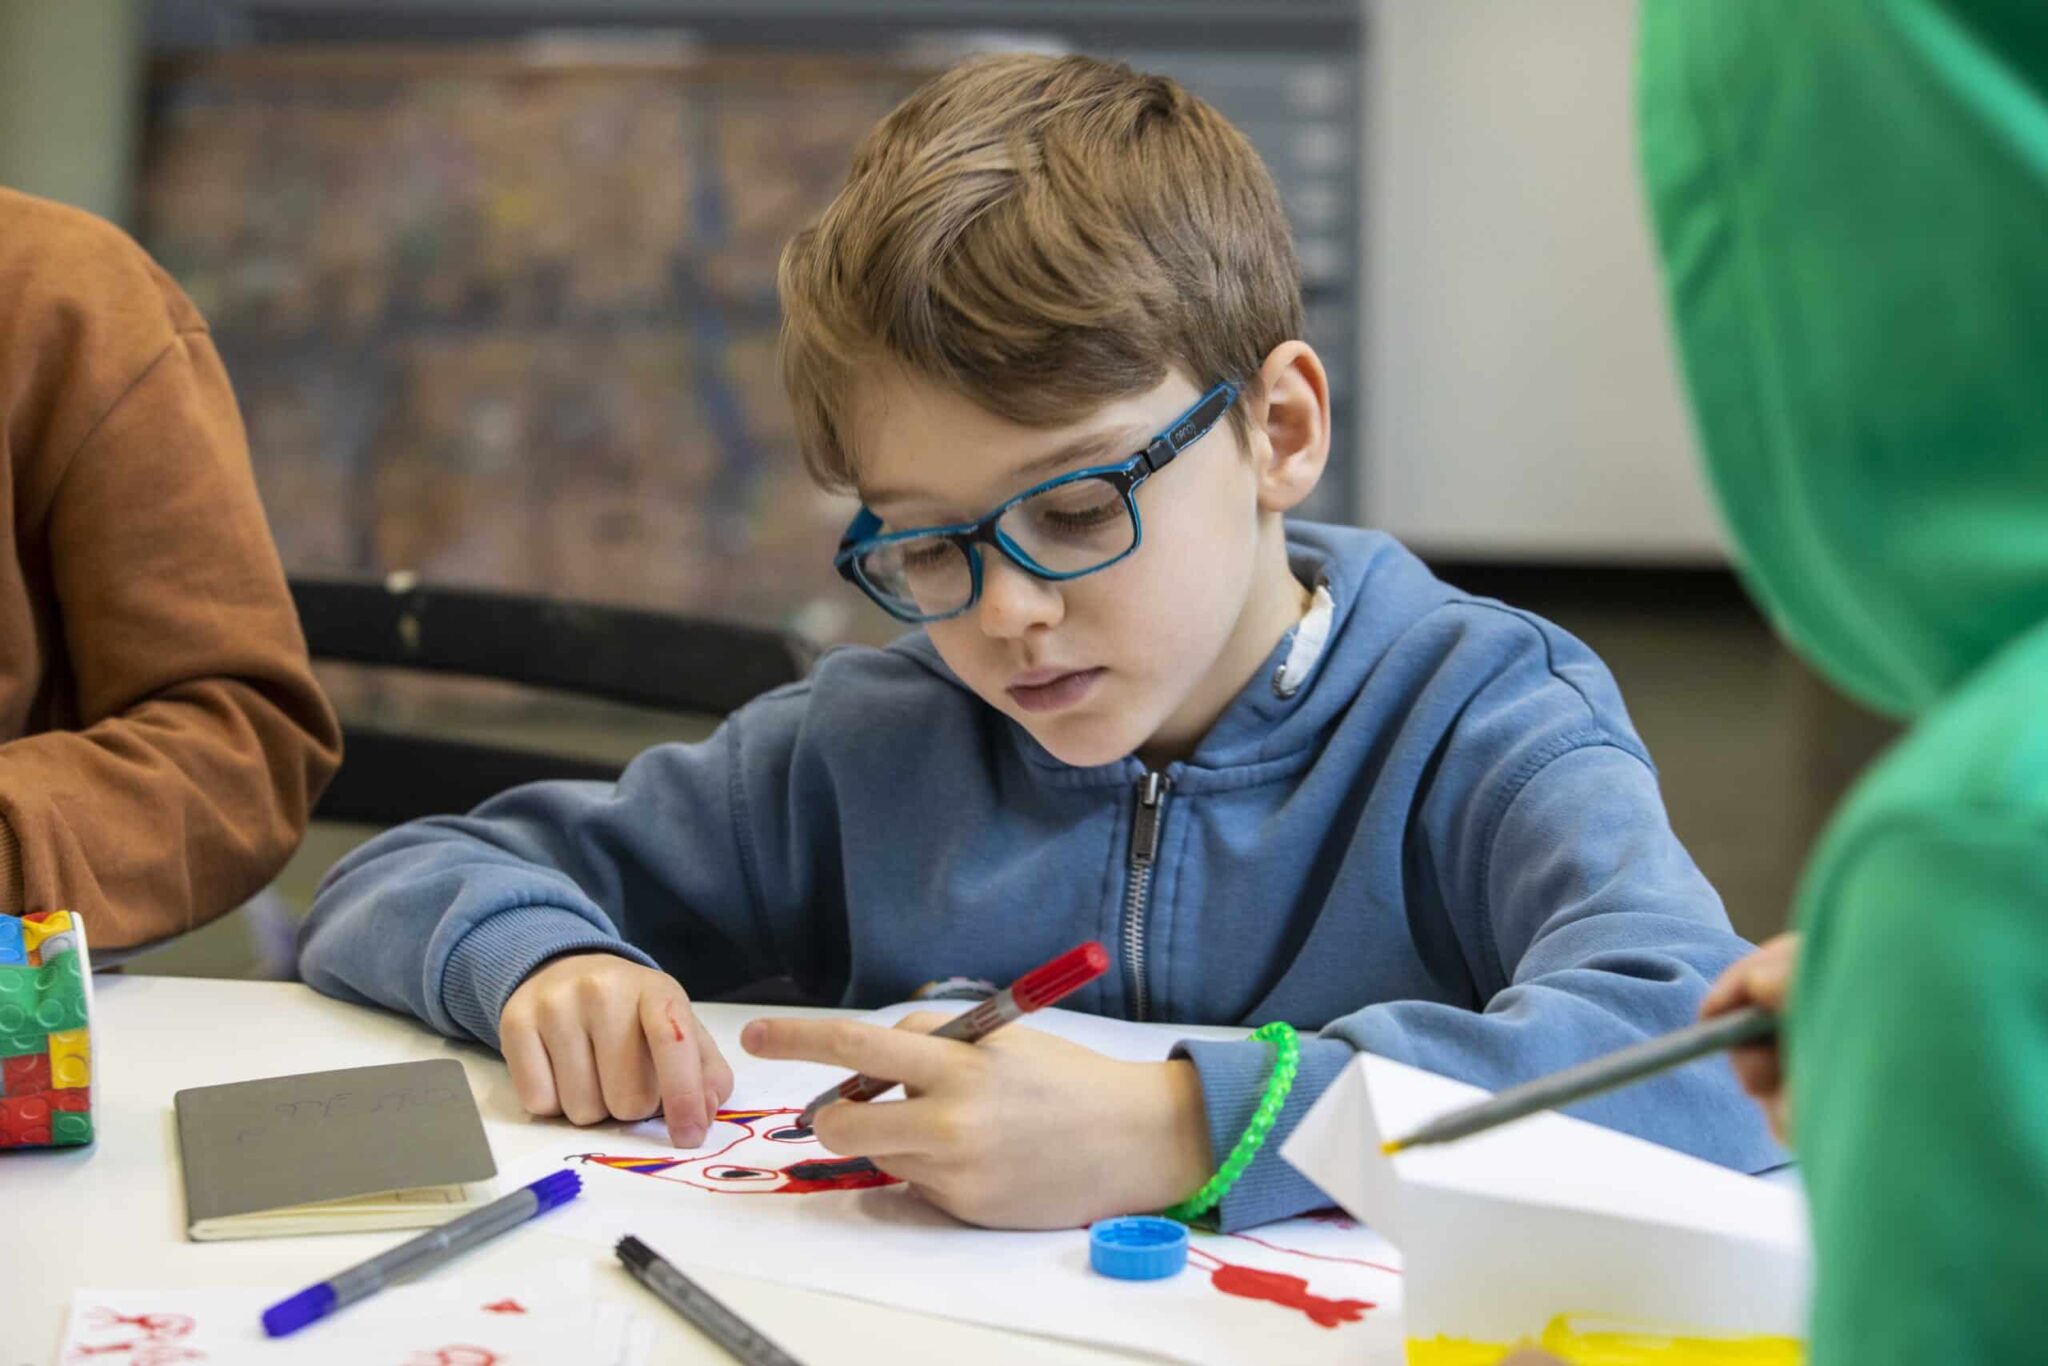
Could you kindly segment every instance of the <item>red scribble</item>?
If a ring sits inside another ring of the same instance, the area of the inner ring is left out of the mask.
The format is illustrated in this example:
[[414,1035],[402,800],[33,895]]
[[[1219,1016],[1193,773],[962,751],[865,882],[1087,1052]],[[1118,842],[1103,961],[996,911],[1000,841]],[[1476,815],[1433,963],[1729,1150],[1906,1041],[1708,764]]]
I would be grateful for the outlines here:
[[484,1312],[500,1314],[525,1314],[529,1312],[513,1298],[507,1298],[496,1302],[483,1305]]
[[502,1360],[497,1353],[487,1348],[465,1344],[459,1344],[416,1352],[404,1366],[496,1366]]
[[781,1168],[786,1182],[775,1192],[783,1194],[809,1194],[830,1191],[839,1191],[878,1188],[897,1183],[898,1179],[870,1165],[861,1169],[839,1172],[822,1178],[813,1176],[803,1177],[789,1175],[790,1168]]
[[1399,1268],[1363,1259],[1315,1253],[1281,1246],[1249,1234],[1239,1232],[1224,1235],[1251,1243],[1275,1252],[1317,1260],[1353,1265],[1396,1275],[1403,1274]]
[[96,1306],[87,1312],[88,1325],[94,1328],[106,1328],[125,1325],[139,1328],[152,1342],[184,1337],[190,1334],[195,1326],[195,1320],[189,1315],[173,1313],[145,1313],[134,1315],[124,1315],[114,1310]]
[[1357,1299],[1332,1299],[1310,1293],[1306,1278],[1225,1262],[1211,1254],[1197,1250],[1189,1252],[1191,1258],[1216,1263],[1210,1274],[1211,1284],[1222,1293],[1250,1299],[1267,1301],[1299,1312],[1321,1327],[1332,1328],[1362,1319],[1366,1312],[1377,1307],[1373,1302]]
[[129,1366],[171,1366],[175,1362],[205,1359],[203,1353],[175,1345],[173,1340],[189,1335],[196,1325],[192,1316],[174,1313],[125,1315],[111,1309],[96,1306],[87,1311],[86,1324],[91,1329],[102,1330],[120,1327],[139,1329],[143,1336],[135,1340],[95,1345],[78,1343],[67,1354],[67,1360],[80,1360],[91,1357],[124,1354]]
[[684,1032],[677,1019],[675,1002],[669,1001],[666,1008],[666,1018],[672,1029],[675,1042],[679,1043],[684,1040]]

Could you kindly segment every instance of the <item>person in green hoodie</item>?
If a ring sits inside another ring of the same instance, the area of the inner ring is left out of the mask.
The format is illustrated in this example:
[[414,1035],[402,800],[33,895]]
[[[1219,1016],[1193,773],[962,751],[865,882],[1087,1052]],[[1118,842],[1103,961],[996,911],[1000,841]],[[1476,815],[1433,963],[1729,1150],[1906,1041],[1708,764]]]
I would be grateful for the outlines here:
[[[1785,639],[1850,695],[1914,724],[1852,790],[1822,836],[1798,897],[1799,946],[1789,1008],[1790,1118],[1810,1195],[1817,1255],[1811,1363],[2015,1363],[2048,1358],[2037,1294],[2048,1281],[2048,5],[2029,0],[1652,0],[1643,9],[1638,92],[1642,159],[1688,388],[1709,470],[1746,582]],[[1793,956],[1782,943],[1740,968],[1713,1005],[1782,996],[1770,986]],[[1769,1091],[1769,1068],[1751,1058],[1752,1082]]]

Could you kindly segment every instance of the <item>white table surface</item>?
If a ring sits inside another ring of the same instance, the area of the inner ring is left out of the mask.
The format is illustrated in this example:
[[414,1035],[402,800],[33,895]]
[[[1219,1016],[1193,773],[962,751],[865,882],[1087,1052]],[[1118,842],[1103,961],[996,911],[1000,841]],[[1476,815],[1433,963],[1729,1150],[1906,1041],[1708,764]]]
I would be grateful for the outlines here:
[[[501,1169],[542,1148],[559,1149],[563,1121],[533,1120],[521,1111],[502,1060],[483,1048],[444,1039],[411,1019],[324,998],[300,984],[102,974],[96,978],[92,1038],[94,1145],[84,1149],[0,1153],[0,1366],[38,1366],[55,1360],[73,1290],[222,1285],[304,1286],[412,1235],[394,1232],[198,1243],[187,1241],[171,1097],[179,1089],[299,1072],[441,1057],[456,1057],[468,1075]],[[677,1257],[708,1289],[806,1363],[973,1363],[1107,1363],[1130,1358],[1061,1341],[994,1330],[723,1273]],[[727,1362],[731,1359],[644,1291],[599,1250],[558,1238],[512,1234],[498,1239],[447,1269],[449,1276],[590,1257],[604,1298],[636,1310],[655,1327],[657,1363]],[[727,1036],[758,1008],[716,1004],[698,1007],[707,1026]]]

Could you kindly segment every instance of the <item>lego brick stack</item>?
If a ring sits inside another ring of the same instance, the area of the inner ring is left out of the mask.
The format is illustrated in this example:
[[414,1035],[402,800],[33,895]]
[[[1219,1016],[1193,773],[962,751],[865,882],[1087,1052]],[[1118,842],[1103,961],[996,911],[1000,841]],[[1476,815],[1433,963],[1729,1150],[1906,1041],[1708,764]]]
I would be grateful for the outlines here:
[[0,1149],[81,1145],[93,1141],[90,1103],[89,975],[82,923],[68,912],[58,911],[16,917],[0,915]]

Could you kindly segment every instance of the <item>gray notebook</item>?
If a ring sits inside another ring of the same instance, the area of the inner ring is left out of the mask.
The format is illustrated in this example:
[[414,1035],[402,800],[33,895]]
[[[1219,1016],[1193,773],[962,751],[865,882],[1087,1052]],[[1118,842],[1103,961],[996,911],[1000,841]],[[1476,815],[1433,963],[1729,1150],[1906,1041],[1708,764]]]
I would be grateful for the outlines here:
[[495,1166],[463,1068],[452,1058],[304,1074],[182,1090],[174,1098],[186,1191],[188,1234],[197,1240],[431,1226],[491,1199]]

